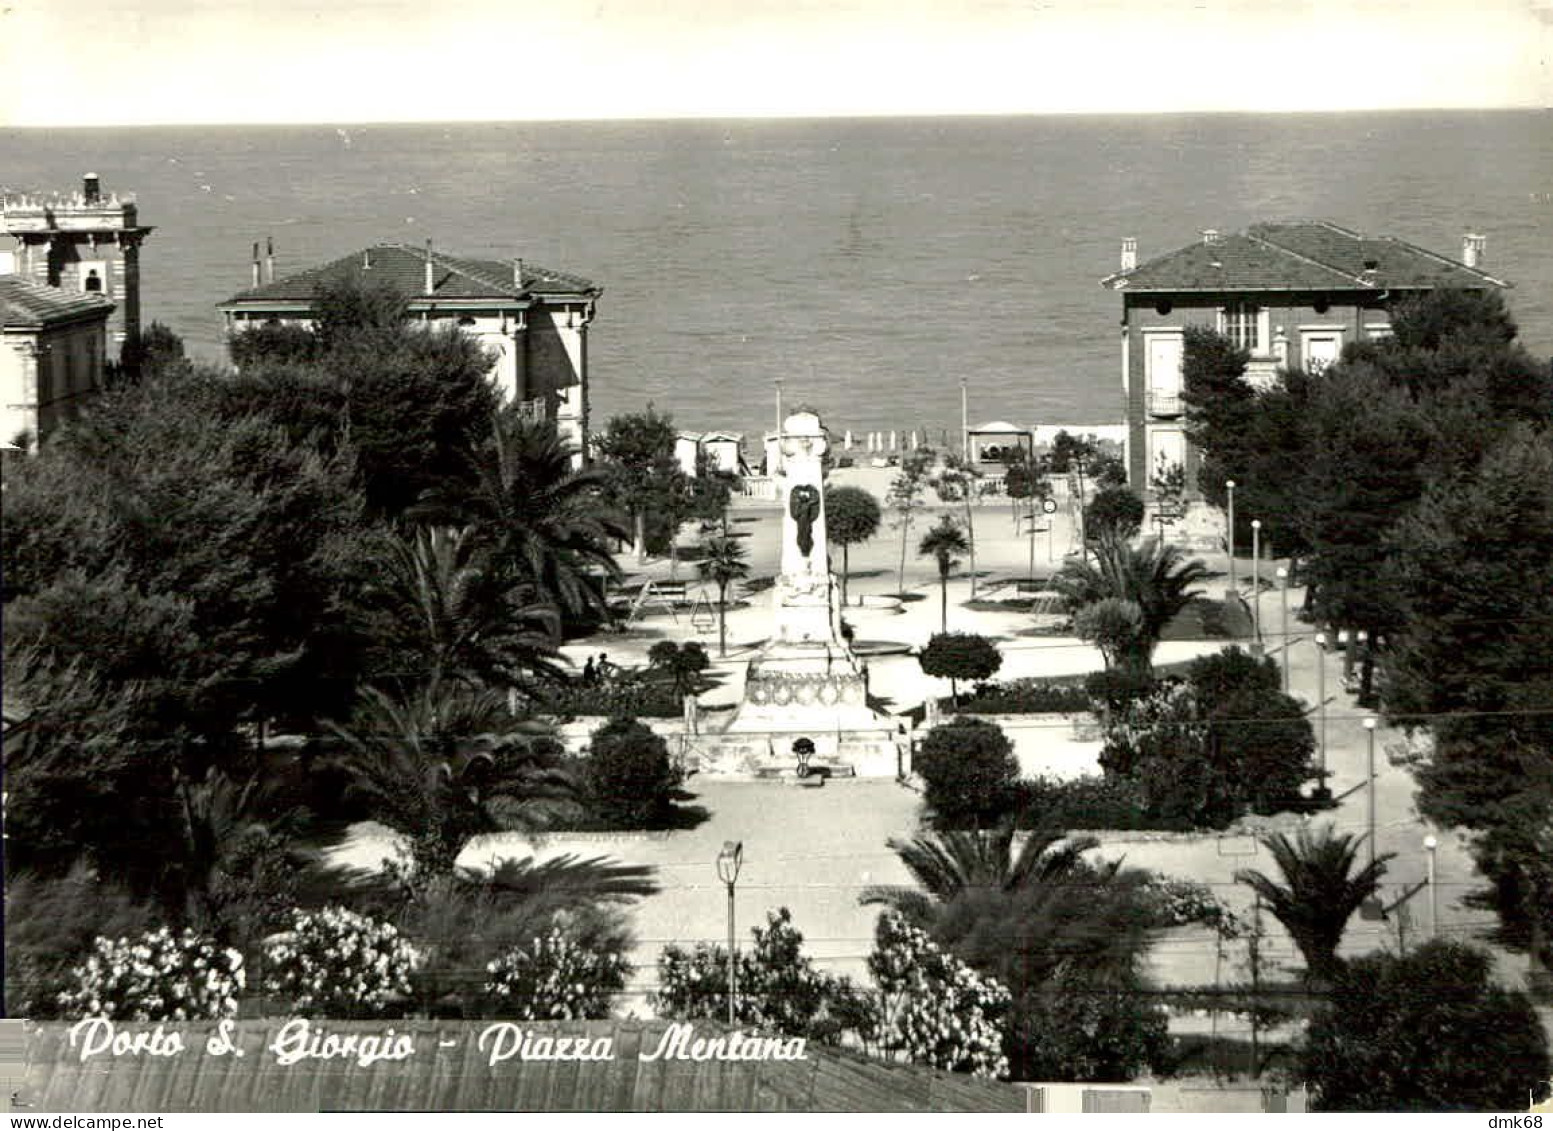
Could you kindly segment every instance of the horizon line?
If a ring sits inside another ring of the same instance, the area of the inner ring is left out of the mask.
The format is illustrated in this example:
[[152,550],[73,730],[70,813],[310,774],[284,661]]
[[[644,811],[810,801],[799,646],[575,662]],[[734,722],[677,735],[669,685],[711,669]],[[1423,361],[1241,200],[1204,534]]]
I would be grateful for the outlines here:
[[1063,109],[1046,110],[840,111],[833,113],[766,113],[720,114],[715,113],[592,115],[546,117],[404,118],[363,119],[315,118],[287,120],[230,120],[0,123],[0,130],[81,129],[242,128],[505,125],[551,125],[608,123],[771,122],[977,119],[995,118],[1096,117],[1122,118],[1311,116],[1506,112],[1545,113],[1553,110],[1553,104],[1481,104],[1477,105],[1393,106],[1369,106],[1334,108],[1205,109],[1131,110]]

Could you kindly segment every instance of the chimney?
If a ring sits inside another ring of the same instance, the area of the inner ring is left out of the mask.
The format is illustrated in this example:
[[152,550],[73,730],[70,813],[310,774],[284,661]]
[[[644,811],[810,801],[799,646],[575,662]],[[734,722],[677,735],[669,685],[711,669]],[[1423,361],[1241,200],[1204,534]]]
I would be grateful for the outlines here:
[[252,247],[251,278],[251,284],[253,288],[259,287],[261,282],[259,252],[259,244],[255,241]]
[[1377,277],[1378,261],[1372,258],[1368,258],[1363,261],[1363,270],[1360,277],[1361,282],[1367,285],[1375,285],[1377,281]]
[[521,291],[523,286],[523,261],[520,257],[513,260],[513,284],[515,289]]
[[362,267],[363,271],[372,269],[371,254],[370,248],[363,251]]
[[1202,231],[1202,242],[1206,245],[1213,245],[1219,243],[1220,234],[1218,230],[1209,228]]
[[101,201],[100,180],[96,173],[88,172],[83,176],[83,199],[86,204],[97,204]]
[[1120,264],[1122,272],[1131,271],[1137,267],[1137,242],[1136,238],[1129,237],[1123,239],[1120,260]]
[[265,273],[267,282],[273,283],[275,280],[273,241],[273,237],[267,237],[266,247]]
[[1473,268],[1479,268],[1486,243],[1486,238],[1481,235],[1468,233],[1463,235],[1462,246],[1462,263],[1468,267]]

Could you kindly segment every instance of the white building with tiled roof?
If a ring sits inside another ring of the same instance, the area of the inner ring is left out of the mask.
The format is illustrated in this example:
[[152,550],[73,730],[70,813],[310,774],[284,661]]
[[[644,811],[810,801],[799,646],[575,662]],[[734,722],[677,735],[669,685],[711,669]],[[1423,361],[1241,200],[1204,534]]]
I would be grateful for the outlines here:
[[33,450],[59,423],[76,415],[84,403],[102,389],[108,322],[116,307],[99,294],[43,285],[19,275],[0,275],[0,443]]
[[365,288],[388,287],[405,300],[411,319],[430,325],[456,325],[473,336],[492,354],[491,376],[506,398],[524,404],[533,413],[555,421],[561,434],[577,448],[579,462],[588,440],[588,386],[587,331],[603,288],[587,279],[515,260],[501,261],[459,257],[436,251],[429,243],[424,247],[383,243],[319,266],[275,280],[271,256],[261,268],[256,244],[251,287],[220,306],[232,334],[265,324],[311,324],[319,286],[353,284]]
[[140,248],[154,228],[140,223],[134,196],[104,191],[96,173],[86,173],[78,192],[33,194],[8,193],[0,197],[0,276],[18,276],[72,295],[94,295],[108,301],[113,312],[104,348],[112,350],[109,360],[117,360],[124,345],[137,340],[140,332]]
[[1142,491],[1160,462],[1185,466],[1189,494],[1196,494],[1197,459],[1185,436],[1181,370],[1186,326],[1201,325],[1218,330],[1251,354],[1246,376],[1252,383],[1271,381],[1279,367],[1319,368],[1336,361],[1347,344],[1389,334],[1391,304],[1402,298],[1445,288],[1484,290],[1509,286],[1480,268],[1484,237],[1470,234],[1463,238],[1462,259],[1456,260],[1396,238],[1369,236],[1324,220],[1301,220],[1254,225],[1240,233],[1203,232],[1201,241],[1140,263],[1135,240],[1123,241],[1121,270],[1100,282],[1121,295],[1123,307],[1122,368],[1126,400],[1126,461],[1130,483]]

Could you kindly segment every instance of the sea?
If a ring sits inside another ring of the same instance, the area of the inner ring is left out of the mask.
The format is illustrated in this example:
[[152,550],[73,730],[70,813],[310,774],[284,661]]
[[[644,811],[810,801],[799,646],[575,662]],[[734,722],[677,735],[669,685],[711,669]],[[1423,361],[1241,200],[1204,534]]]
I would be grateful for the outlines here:
[[755,436],[775,420],[777,403],[815,407],[833,430],[916,430],[929,441],[958,431],[962,381],[972,425],[1000,418],[1023,426],[1111,423],[1122,419],[1120,297],[1099,282],[1118,268],[1121,239],[1136,237],[1141,261],[1197,240],[1204,228],[1232,231],[1265,219],[1322,218],[1459,257],[1463,232],[1486,235],[1485,270],[1515,284],[1508,297],[1525,341],[1539,357],[1553,355],[1553,110],[1175,115],[0,130],[0,186],[13,191],[71,190],[92,170],[108,190],[135,193],[142,222],[157,227],[143,250],[143,317],[174,328],[197,357],[224,359],[220,302],[249,284],[251,244],[273,239],[278,275],[296,271],[380,242],[406,242],[477,257],[515,258],[592,278],[605,288],[588,340],[594,422],[651,404],[687,429],[731,428]]

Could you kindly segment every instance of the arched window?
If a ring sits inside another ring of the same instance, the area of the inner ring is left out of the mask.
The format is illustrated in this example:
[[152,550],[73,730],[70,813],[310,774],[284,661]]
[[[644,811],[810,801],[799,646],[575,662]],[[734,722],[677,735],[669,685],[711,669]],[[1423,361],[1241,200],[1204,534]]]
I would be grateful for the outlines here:
[[101,276],[96,269],[92,269],[88,274],[84,282],[84,290],[89,293],[101,293],[103,289],[103,281]]

